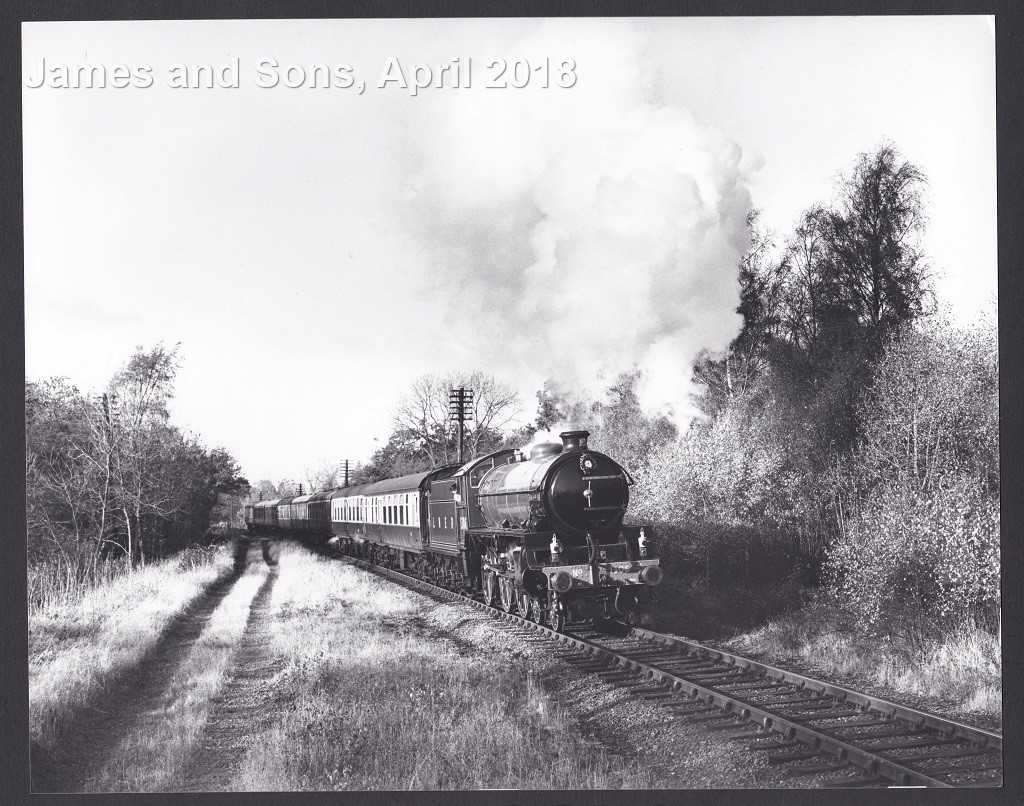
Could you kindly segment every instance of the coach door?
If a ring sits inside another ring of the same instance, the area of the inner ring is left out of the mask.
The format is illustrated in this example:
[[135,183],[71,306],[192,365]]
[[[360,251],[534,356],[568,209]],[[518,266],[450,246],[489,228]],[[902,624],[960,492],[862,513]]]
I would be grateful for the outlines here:
[[457,484],[453,478],[431,481],[428,503],[428,526],[430,547],[453,552],[459,548],[459,528],[456,495]]

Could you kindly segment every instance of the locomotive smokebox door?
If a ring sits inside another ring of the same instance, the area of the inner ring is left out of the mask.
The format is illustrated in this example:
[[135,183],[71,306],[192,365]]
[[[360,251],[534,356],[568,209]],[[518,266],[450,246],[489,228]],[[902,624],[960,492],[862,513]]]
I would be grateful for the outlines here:
[[546,481],[545,496],[550,519],[558,530],[579,536],[586,533],[601,535],[611,532],[620,525],[628,504],[629,492],[629,478],[620,465],[601,453],[587,449],[588,431],[562,432],[563,452],[548,474]]

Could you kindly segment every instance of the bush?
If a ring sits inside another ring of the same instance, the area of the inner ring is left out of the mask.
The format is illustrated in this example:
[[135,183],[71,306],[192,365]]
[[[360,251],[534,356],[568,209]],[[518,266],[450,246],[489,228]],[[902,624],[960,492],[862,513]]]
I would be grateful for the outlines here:
[[964,624],[977,617],[993,628],[998,616],[999,594],[999,527],[998,500],[987,495],[978,483],[963,481],[924,494],[899,486],[876,489],[834,547],[829,563],[834,589],[871,631],[894,633],[905,631],[906,623],[927,620],[946,627]]
[[848,464],[846,510],[852,513],[831,550],[829,564],[833,590],[875,631],[900,630],[900,623],[922,620],[941,630],[978,620],[994,629],[998,617],[999,587],[998,375],[994,320],[969,328],[958,327],[938,316],[925,325],[908,331],[892,344],[876,368],[872,386],[858,410],[864,440]]

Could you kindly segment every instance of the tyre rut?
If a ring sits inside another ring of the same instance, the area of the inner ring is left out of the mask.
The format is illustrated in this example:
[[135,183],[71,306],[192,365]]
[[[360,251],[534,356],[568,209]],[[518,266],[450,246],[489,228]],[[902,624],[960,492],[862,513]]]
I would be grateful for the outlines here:
[[280,690],[273,680],[284,666],[283,659],[271,653],[272,640],[271,627],[272,623],[270,599],[278,574],[276,567],[272,567],[252,601],[243,636],[233,656],[226,681],[214,701],[203,733],[182,773],[180,784],[172,788],[179,791],[216,791],[228,788],[237,767],[253,739],[270,724],[280,707]]
[[178,670],[179,664],[202,633],[214,612],[230,593],[243,574],[236,570],[223,575],[170,623],[157,643],[136,665],[120,673],[100,698],[84,707],[72,718],[60,741],[60,749],[48,752],[40,747],[33,747],[31,762],[32,791],[39,793],[76,792],[99,770],[110,753],[141,716],[154,707]]

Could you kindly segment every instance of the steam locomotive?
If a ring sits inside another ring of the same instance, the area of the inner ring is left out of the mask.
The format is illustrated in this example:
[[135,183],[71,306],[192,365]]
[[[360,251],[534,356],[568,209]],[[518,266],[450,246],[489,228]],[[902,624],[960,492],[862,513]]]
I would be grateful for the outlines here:
[[535,444],[528,459],[515,449],[498,451],[468,462],[387,480],[246,505],[245,518],[248,531],[262,536],[285,535],[326,542],[335,551],[420,576],[443,586],[475,593],[488,603],[562,631],[567,625],[612,618],[631,623],[641,620],[649,605],[650,589],[662,581],[662,572],[647,543],[643,527],[623,525],[632,481],[625,469],[607,455],[587,448],[588,431],[561,432],[561,443]]

